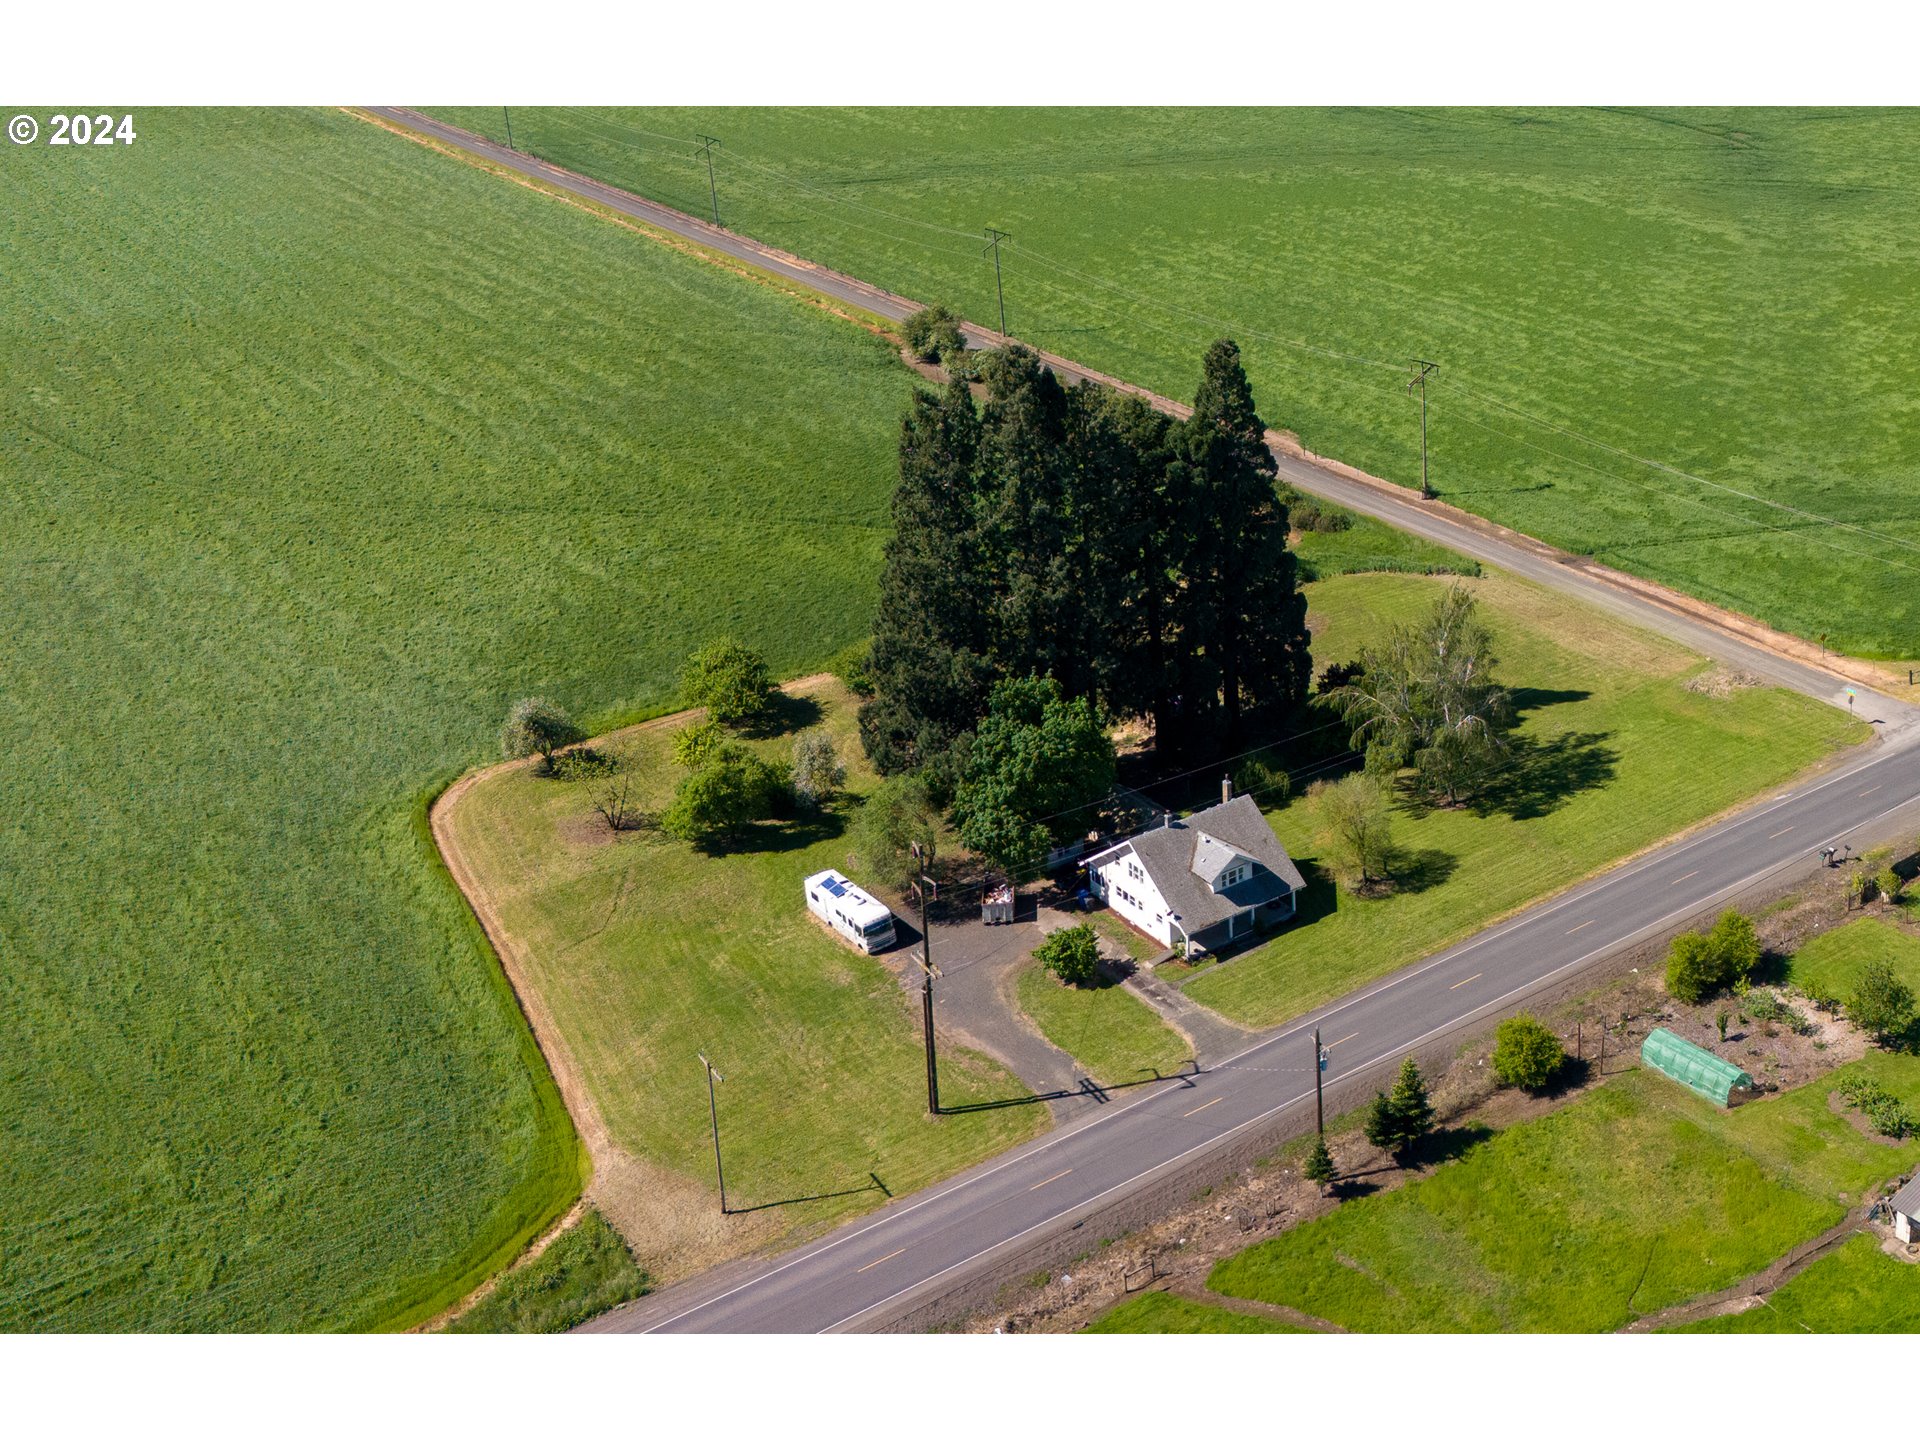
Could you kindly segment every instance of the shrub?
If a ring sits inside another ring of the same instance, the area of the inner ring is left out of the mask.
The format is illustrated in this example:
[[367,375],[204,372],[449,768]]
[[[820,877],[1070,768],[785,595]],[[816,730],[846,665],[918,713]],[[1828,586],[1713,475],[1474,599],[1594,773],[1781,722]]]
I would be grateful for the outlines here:
[[1875,883],[1879,896],[1890,903],[1899,903],[1904,886],[1904,882],[1893,867],[1889,866],[1879,871],[1875,878]]
[[945,363],[948,359],[964,355],[966,347],[958,316],[944,305],[935,304],[916,311],[902,322],[901,330],[906,347],[915,358],[925,363]]
[[1099,956],[1095,934],[1090,924],[1082,923],[1053,932],[1037,947],[1035,954],[1041,965],[1065,984],[1081,987],[1091,984],[1097,976]]
[[827,669],[854,694],[864,699],[872,698],[876,690],[871,667],[871,636],[842,648],[828,663]]
[[584,734],[561,707],[541,697],[525,697],[513,703],[501,732],[501,748],[504,759],[520,759],[537,753],[542,756],[547,769],[551,770],[551,761],[555,750],[584,738]]
[[620,765],[615,757],[605,752],[585,747],[577,747],[551,755],[547,768],[556,779],[572,782],[601,778],[613,773]]
[[823,729],[812,729],[795,738],[792,762],[792,786],[795,797],[804,806],[818,809],[828,804],[845,781],[846,770],[829,735]]
[[1795,1034],[1804,1035],[1813,1033],[1816,1027],[1803,1012],[1788,1004],[1768,990],[1755,989],[1746,998],[1746,1007],[1758,1021],[1784,1025]]
[[1841,1008],[1841,1002],[1838,996],[1822,983],[1810,980],[1801,986],[1801,992],[1815,1009],[1828,1014],[1837,1014]]
[[1548,1087],[1559,1073],[1566,1059],[1563,1045],[1553,1032],[1531,1015],[1523,1014],[1504,1020],[1497,1029],[1492,1067],[1501,1084],[1538,1092]]
[[703,845],[739,838],[754,822],[772,816],[786,787],[780,771],[741,745],[723,745],[713,756],[682,780],[669,807],[660,820],[661,828],[676,838]]
[[1847,1003],[1847,1019],[1883,1045],[1904,1035],[1915,1018],[1915,997],[1913,992],[1885,960],[1873,960],[1862,968],[1852,999]]
[[708,720],[681,728],[674,736],[671,748],[672,757],[676,763],[688,769],[698,769],[714,756],[725,743],[723,731],[716,721]]
[[1878,883],[1873,875],[1862,870],[1852,874],[1847,883],[1847,892],[1849,904],[1863,905],[1875,898],[1878,893]]
[[1896,1139],[1903,1138],[1916,1129],[1916,1120],[1909,1108],[1896,1096],[1877,1082],[1857,1074],[1843,1076],[1836,1084],[1836,1089],[1851,1107],[1859,1111],[1880,1134]]
[[1670,949],[1667,971],[1668,991],[1685,1003],[1694,1004],[1721,990],[1742,988],[1762,953],[1752,920],[1731,908],[1723,912],[1709,932],[1687,932],[1675,938]]
[[764,658],[735,639],[728,637],[709,642],[691,655],[682,673],[682,690],[690,706],[705,706],[711,719],[729,727],[745,726],[765,718],[772,708],[773,698],[769,672]]

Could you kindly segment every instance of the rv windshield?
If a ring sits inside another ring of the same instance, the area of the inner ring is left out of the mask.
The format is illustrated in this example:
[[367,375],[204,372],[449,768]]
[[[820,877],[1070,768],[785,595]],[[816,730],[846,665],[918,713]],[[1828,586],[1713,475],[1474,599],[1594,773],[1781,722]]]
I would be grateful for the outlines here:
[[862,929],[862,934],[870,939],[892,931],[892,919],[890,915],[868,923]]

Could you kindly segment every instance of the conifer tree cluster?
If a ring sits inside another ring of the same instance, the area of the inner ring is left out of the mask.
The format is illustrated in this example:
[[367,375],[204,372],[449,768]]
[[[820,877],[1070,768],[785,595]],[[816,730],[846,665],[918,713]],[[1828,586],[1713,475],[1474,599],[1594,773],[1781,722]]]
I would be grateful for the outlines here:
[[915,398],[901,428],[900,471],[870,661],[874,695],[861,712],[862,741],[883,773],[952,771],[954,747],[981,722],[996,681],[1033,675],[1051,677],[1068,700],[1089,699],[1106,715],[1149,717],[1161,759],[1210,758],[1284,725],[1304,702],[1310,678],[1309,638],[1276,470],[1236,345],[1222,339],[1208,350],[1192,417],[1181,422],[1101,386],[1064,387],[1029,351],[1013,346],[983,360],[984,404],[963,381]]

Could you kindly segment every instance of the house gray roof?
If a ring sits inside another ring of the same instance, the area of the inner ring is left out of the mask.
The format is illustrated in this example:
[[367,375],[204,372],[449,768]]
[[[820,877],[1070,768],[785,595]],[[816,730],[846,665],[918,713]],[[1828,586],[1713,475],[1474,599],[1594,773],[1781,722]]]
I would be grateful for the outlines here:
[[1892,1197],[1892,1207],[1897,1211],[1910,1217],[1920,1217],[1920,1172],[1916,1172],[1913,1178]]
[[[1132,851],[1186,931],[1190,934],[1224,921],[1227,917],[1304,888],[1304,879],[1253,799],[1242,796],[1141,833],[1091,858],[1092,864],[1123,851]],[[1244,856],[1255,862],[1251,877],[1216,895],[1209,884],[1237,856]]]

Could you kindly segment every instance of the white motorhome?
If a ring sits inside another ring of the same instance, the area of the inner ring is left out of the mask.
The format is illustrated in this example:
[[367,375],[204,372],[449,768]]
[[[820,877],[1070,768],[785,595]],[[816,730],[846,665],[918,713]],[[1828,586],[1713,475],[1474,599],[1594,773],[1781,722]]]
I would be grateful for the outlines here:
[[808,908],[834,930],[858,948],[870,954],[889,948],[896,940],[893,917],[889,909],[835,870],[826,870],[808,877],[804,883]]

